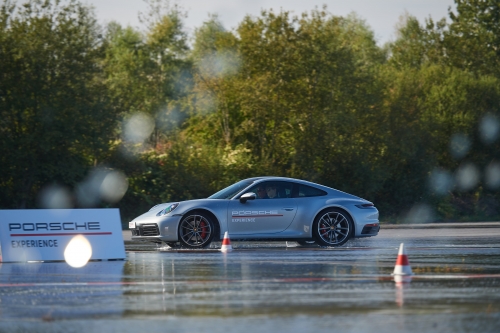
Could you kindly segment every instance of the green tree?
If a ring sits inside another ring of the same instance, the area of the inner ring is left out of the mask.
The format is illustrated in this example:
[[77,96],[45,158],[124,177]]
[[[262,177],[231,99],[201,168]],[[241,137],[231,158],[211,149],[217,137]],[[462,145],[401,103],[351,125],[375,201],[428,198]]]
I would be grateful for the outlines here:
[[[479,179],[470,189],[460,185],[460,173],[466,165],[471,173],[486,170],[487,165],[498,158],[495,148],[498,143],[493,141],[486,144],[481,138],[481,122],[489,118],[494,128],[499,111],[498,94],[500,86],[498,80],[498,57],[495,53],[497,40],[498,3],[494,1],[457,1],[457,14],[450,9],[451,24],[447,24],[444,19],[435,24],[429,18],[423,27],[414,17],[408,17],[400,28],[398,38],[389,48],[391,55],[387,68],[384,116],[385,124],[390,124],[388,139],[388,157],[391,173],[382,196],[406,209],[415,202],[427,200],[433,202],[440,218],[456,219],[462,216],[485,216],[493,211],[490,204],[483,204],[491,201],[494,195],[478,175],[467,176]],[[438,195],[435,191],[436,184],[429,184],[429,180],[434,178],[437,170],[449,178],[445,193],[442,185]],[[412,184],[402,188],[401,184]]]
[[399,68],[408,67],[418,68],[429,63],[442,63],[445,51],[444,40],[444,34],[447,27],[446,20],[443,18],[435,23],[431,18],[427,19],[425,25],[421,25],[417,18],[407,14],[401,18],[397,33],[398,39],[389,45],[390,53],[390,64]]
[[347,190],[356,190],[363,186],[363,192],[372,186],[362,182],[358,175],[363,175],[361,163],[368,165],[370,158],[361,159],[366,151],[372,156],[378,154],[375,140],[367,139],[370,132],[366,130],[370,125],[362,120],[371,118],[380,102],[377,98],[377,84],[374,76],[378,66],[384,61],[384,55],[376,45],[372,33],[364,23],[354,16],[344,18],[331,16],[324,10],[304,14],[300,17],[291,17],[285,12],[278,14],[263,12],[260,18],[246,18],[238,28],[242,61],[241,77],[246,83],[242,90],[242,112],[246,119],[241,125],[242,133],[247,140],[254,156],[258,156],[263,169],[272,174],[289,175],[325,183],[334,186],[340,186]]
[[456,13],[450,10],[449,15],[452,22],[449,27],[449,31],[445,35],[446,48],[451,64],[457,67],[482,74],[493,75],[500,78],[500,2],[496,0],[455,0],[456,6]]
[[495,0],[455,0],[456,6],[456,12],[449,8],[449,16],[452,21],[448,24],[444,18],[435,23],[431,18],[427,19],[424,25],[420,24],[416,18],[408,15],[404,16],[399,28],[397,40],[389,46],[391,57],[390,61],[393,65],[417,67],[427,63],[440,64],[446,65],[473,72],[482,75],[493,75],[498,77],[500,70],[500,3]]
[[0,183],[0,206],[12,208],[34,207],[36,194],[45,184],[56,182],[72,186],[80,179],[89,167],[98,163],[106,156],[115,124],[115,115],[109,105],[99,69],[103,53],[99,27],[90,9],[75,1],[62,4],[58,1],[31,0],[21,5],[4,0],[0,11],[0,119],[1,144]]
[[[215,141],[223,147],[234,145],[235,130],[241,120],[239,112],[238,91],[239,83],[237,75],[240,69],[240,60],[238,50],[238,42],[234,34],[225,30],[223,26],[216,16],[211,16],[200,28],[196,29],[192,55],[194,63],[195,85],[194,93],[196,97],[195,108],[195,122],[203,121],[212,129],[202,134],[209,136],[204,138],[198,137],[202,140]],[[192,134],[197,135],[191,131]]]
[[176,128],[179,122],[183,120],[187,105],[187,94],[191,85],[190,62],[187,58],[187,35],[183,32],[182,14],[177,7],[170,8],[167,3],[160,1],[149,1],[150,11],[143,19],[146,24],[147,31],[143,33],[130,27],[123,28],[118,24],[114,22],[108,25],[106,56],[104,67],[107,78],[106,82],[122,116],[126,117],[138,113],[149,115],[154,121],[154,128],[149,141],[155,149],[160,142],[167,140],[169,131]]

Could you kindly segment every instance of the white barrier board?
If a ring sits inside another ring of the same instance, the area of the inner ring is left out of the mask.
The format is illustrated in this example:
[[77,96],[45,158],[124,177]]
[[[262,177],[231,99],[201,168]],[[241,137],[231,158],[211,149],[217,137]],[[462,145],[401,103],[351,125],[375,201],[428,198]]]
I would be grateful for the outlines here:
[[90,260],[125,259],[125,252],[119,212],[119,209],[34,209],[32,210],[0,210],[0,239],[3,262],[50,261],[65,260],[64,252],[69,242],[77,235],[83,235],[90,243],[92,252]]

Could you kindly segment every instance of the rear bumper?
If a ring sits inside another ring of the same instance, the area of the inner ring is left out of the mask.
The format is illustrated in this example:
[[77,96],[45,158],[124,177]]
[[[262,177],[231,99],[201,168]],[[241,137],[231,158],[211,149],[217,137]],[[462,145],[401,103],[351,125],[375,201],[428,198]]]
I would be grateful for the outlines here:
[[372,236],[373,236],[377,235],[380,229],[380,224],[378,223],[371,223],[373,224],[368,224],[364,226],[361,232],[361,237]]

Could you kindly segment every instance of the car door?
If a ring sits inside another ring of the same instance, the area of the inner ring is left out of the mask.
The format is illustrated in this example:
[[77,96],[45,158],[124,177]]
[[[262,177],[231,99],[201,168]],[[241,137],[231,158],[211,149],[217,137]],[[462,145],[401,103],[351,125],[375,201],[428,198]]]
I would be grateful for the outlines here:
[[[237,199],[230,201],[228,209],[228,225],[229,233],[233,235],[252,235],[275,234],[283,231],[287,229],[293,221],[296,214],[297,208],[296,199],[291,197],[293,184],[288,182],[280,181],[271,182],[267,181],[256,185],[246,192],[258,193],[259,186],[270,189],[274,187],[276,192],[274,196],[258,197],[254,200],[250,200],[242,203]],[[273,193],[271,189],[269,193]]]

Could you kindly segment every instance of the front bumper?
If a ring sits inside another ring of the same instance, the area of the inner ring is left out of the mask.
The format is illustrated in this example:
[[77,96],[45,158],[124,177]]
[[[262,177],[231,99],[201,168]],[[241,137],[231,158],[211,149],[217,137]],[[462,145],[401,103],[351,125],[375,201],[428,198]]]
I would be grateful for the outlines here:
[[158,224],[154,223],[149,223],[151,224],[145,224],[137,225],[137,227],[133,229],[130,229],[132,233],[132,237],[145,237],[156,236],[156,237],[160,236],[159,227],[158,229]]
[[133,240],[147,240],[155,242],[161,241],[168,242],[174,242],[178,241],[178,226],[182,216],[178,215],[172,216],[165,216],[139,221],[135,220],[129,223],[129,228],[131,231]]

